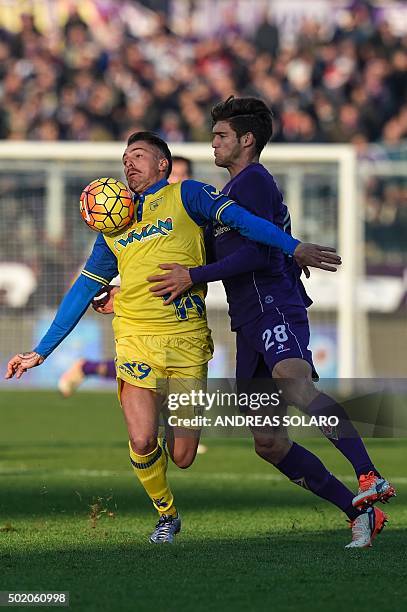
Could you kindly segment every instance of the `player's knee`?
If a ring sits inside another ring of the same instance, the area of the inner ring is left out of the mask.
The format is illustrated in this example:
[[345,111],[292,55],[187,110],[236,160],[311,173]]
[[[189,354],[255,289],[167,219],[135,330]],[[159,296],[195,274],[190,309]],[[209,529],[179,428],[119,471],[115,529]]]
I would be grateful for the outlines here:
[[153,436],[144,435],[146,436],[137,435],[139,436],[134,436],[130,437],[130,443],[133,450],[136,454],[141,455],[146,455],[152,452],[156,449],[157,445],[157,438]]
[[196,454],[196,450],[192,449],[183,449],[175,452],[173,458],[174,463],[181,469],[185,469],[189,468],[192,464],[195,458]]
[[303,360],[297,359],[287,359],[277,363],[273,369],[272,375],[282,392],[282,396],[286,403],[290,405],[294,405],[300,408],[308,406],[318,393],[315,388],[312,378],[312,370],[310,364]]
[[255,450],[258,456],[274,465],[280,463],[287,454],[292,444],[289,438],[285,437],[280,437],[275,437],[265,438],[259,439],[255,439]]

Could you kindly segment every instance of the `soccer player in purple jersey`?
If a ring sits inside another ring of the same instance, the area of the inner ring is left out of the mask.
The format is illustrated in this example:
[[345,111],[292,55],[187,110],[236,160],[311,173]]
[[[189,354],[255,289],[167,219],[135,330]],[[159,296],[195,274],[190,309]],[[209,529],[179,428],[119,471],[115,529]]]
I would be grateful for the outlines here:
[[[300,280],[301,270],[294,260],[276,249],[250,242],[229,227],[216,223],[212,227],[212,245],[216,262],[187,270],[177,264],[163,264],[166,274],[149,278],[159,284],[151,288],[158,297],[170,293],[167,303],[195,283],[222,280],[226,291],[232,328],[237,337],[236,379],[264,378],[270,375],[279,382],[285,402],[296,406],[309,415],[320,416],[336,415],[340,420],[339,428],[322,430],[326,436],[351,463],[359,480],[359,491],[357,497],[329,472],[318,458],[303,447],[290,440],[285,432],[278,431],[274,434],[253,430],[256,453],[271,463],[292,481],[303,486],[342,509],[352,522],[353,539],[349,547],[368,547],[385,524],[386,515],[372,504],[377,501],[386,501],[395,494],[394,488],[379,473],[373,464],[360,437],[340,404],[314,387],[313,380],[315,373],[309,344],[310,334],[306,308],[312,304]],[[291,234],[289,212],[273,177],[259,161],[260,153],[272,135],[272,114],[263,101],[253,98],[231,98],[213,108],[212,112],[215,164],[228,170],[231,178],[222,191],[256,214],[271,221]],[[332,270],[327,264],[323,269]]]

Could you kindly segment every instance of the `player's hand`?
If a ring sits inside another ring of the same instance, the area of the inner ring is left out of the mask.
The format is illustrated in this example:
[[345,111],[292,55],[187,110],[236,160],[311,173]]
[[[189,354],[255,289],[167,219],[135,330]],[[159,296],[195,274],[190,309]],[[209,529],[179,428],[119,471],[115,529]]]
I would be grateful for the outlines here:
[[32,351],[15,355],[14,357],[10,359],[7,366],[7,370],[5,376],[6,379],[9,379],[15,376],[18,380],[27,370],[40,365],[44,362],[44,358],[36,352]]
[[302,268],[302,272],[303,271],[305,276],[307,279],[310,278],[311,274],[309,268],[307,266],[303,266]]
[[94,310],[101,314],[112,314],[114,311],[114,296],[120,291],[120,287],[108,285],[104,287],[96,294],[91,303]]
[[174,299],[186,291],[193,285],[188,268],[185,266],[175,263],[170,263],[168,264],[160,264],[159,267],[164,270],[168,270],[167,274],[158,275],[154,275],[147,277],[147,281],[157,283],[150,288],[150,291],[157,297],[169,295],[164,302],[164,305],[168,305],[172,303]]
[[[298,264],[303,269],[309,267],[319,268],[327,271],[336,272],[338,267],[342,263],[339,255],[337,255],[335,248],[308,243],[299,243],[294,252],[294,257]],[[306,269],[304,270],[307,277],[308,278]]]

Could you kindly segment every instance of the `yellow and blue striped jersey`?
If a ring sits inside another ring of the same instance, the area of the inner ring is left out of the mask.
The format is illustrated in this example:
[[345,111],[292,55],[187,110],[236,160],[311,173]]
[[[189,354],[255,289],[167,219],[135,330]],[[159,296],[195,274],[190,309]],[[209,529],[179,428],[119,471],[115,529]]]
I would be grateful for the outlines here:
[[176,262],[192,267],[205,263],[202,229],[208,220],[215,220],[236,230],[249,239],[268,245],[278,247],[291,256],[299,242],[270,222],[252,214],[212,186],[193,180],[189,180],[173,185],[162,179],[136,198],[137,210],[136,220],[119,236],[109,237],[99,234],[83,271],[65,296],[49,329],[34,350],[43,356],[47,357],[72,330],[83,315],[96,292],[120,272],[122,281],[120,296],[115,303],[116,315],[114,325],[116,335],[121,337],[135,333],[152,334],[172,334],[189,332],[206,327],[206,319],[203,299],[205,290],[203,286],[193,287],[188,294],[181,296],[174,305],[164,307],[162,298],[154,297],[149,291],[147,276],[160,271],[157,264]]
[[144,335],[168,335],[182,333],[190,334],[206,327],[205,297],[206,285],[194,286],[190,291],[176,299],[170,306],[164,306],[164,298],[154,296],[149,290],[152,284],[147,281],[148,276],[164,272],[159,267],[160,263],[178,263],[187,267],[205,264],[205,252],[202,228],[191,218],[183,204],[181,194],[181,182],[171,185],[165,184],[153,192],[145,193],[139,202],[137,219],[122,233],[116,237],[102,236],[106,244],[117,261],[118,270],[121,278],[121,289],[115,298],[113,327],[116,338],[137,334]]

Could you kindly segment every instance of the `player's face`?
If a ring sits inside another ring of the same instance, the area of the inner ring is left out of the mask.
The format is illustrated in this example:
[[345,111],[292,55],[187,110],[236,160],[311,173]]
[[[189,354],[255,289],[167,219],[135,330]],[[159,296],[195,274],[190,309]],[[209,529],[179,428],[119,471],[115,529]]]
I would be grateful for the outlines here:
[[166,159],[161,156],[159,150],[154,146],[146,142],[138,141],[127,147],[124,153],[123,158],[124,171],[126,176],[127,182],[131,191],[141,193],[164,177],[168,163]]
[[168,180],[170,184],[190,179],[188,169],[188,165],[183,161],[173,160],[172,171],[170,176]]
[[218,121],[214,126],[212,131],[213,135],[212,140],[212,146],[214,150],[215,162],[216,165],[222,167],[227,167],[236,162],[240,157],[244,148],[240,143],[235,131],[231,127],[227,121]]

